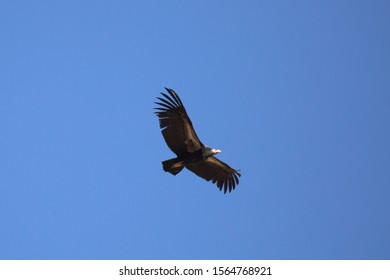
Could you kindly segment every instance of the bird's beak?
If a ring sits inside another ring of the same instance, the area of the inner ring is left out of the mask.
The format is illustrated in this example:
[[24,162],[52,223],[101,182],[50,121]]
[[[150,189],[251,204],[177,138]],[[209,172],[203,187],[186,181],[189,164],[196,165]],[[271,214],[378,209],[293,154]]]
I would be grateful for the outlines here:
[[221,150],[216,149],[212,149],[212,152],[215,154],[221,153]]

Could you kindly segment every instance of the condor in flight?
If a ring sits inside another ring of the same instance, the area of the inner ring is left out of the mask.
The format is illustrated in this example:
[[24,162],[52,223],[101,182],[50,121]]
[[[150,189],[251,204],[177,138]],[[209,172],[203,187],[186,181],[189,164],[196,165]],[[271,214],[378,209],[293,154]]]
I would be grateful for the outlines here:
[[222,152],[216,149],[212,149],[204,145],[198,138],[181,100],[174,90],[166,88],[169,94],[161,93],[165,98],[156,97],[162,102],[155,102],[159,107],[155,113],[158,117],[163,136],[168,146],[178,157],[171,159],[162,162],[163,170],[172,174],[176,175],[185,167],[200,177],[217,185],[220,190],[224,189],[224,193],[233,191],[239,182],[240,173],[223,162],[217,159],[214,155]]

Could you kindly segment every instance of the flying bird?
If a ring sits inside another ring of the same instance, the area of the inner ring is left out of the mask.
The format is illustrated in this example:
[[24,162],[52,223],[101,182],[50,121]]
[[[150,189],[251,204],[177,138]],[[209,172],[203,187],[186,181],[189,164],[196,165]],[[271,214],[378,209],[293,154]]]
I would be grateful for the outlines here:
[[176,175],[185,167],[198,176],[217,185],[218,188],[225,193],[234,190],[239,181],[238,177],[242,175],[236,170],[213,156],[221,152],[220,150],[209,148],[200,141],[194,129],[191,121],[181,100],[175,91],[169,88],[165,88],[169,94],[161,93],[164,98],[157,97],[160,102],[154,102],[161,107],[155,108],[164,139],[169,148],[175,153],[177,157],[162,162],[164,171]]

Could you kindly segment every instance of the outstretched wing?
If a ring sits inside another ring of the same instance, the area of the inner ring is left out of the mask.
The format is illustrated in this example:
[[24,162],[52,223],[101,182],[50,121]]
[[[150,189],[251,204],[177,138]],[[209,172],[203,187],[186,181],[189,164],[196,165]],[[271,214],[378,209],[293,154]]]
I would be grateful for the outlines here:
[[173,89],[166,88],[169,94],[161,93],[165,98],[156,97],[162,102],[154,102],[161,107],[155,108],[157,110],[155,113],[158,117],[163,136],[169,148],[178,156],[188,152],[192,153],[200,149],[202,144],[195,132],[190,119],[179,97]]
[[238,185],[239,181],[238,177],[242,176],[238,171],[232,168],[225,163],[213,156],[211,156],[204,160],[193,164],[189,164],[186,168],[207,181],[211,181],[217,185],[220,190],[224,189],[224,193],[228,191],[230,192],[235,189],[236,185]]

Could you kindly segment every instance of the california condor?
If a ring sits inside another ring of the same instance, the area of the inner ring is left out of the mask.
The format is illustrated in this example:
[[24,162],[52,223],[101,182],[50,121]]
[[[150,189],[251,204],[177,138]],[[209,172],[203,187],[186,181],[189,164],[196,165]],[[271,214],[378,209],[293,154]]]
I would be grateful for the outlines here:
[[212,149],[203,144],[199,139],[194,129],[191,121],[181,100],[173,89],[165,88],[169,94],[161,93],[164,98],[156,97],[162,102],[155,102],[159,107],[155,113],[158,117],[161,130],[166,143],[171,150],[178,156],[162,162],[163,170],[172,174],[176,175],[185,167],[200,177],[206,180],[216,184],[218,188],[226,193],[227,191],[231,192],[238,185],[240,173],[215,157],[213,156],[221,152],[219,149]]

